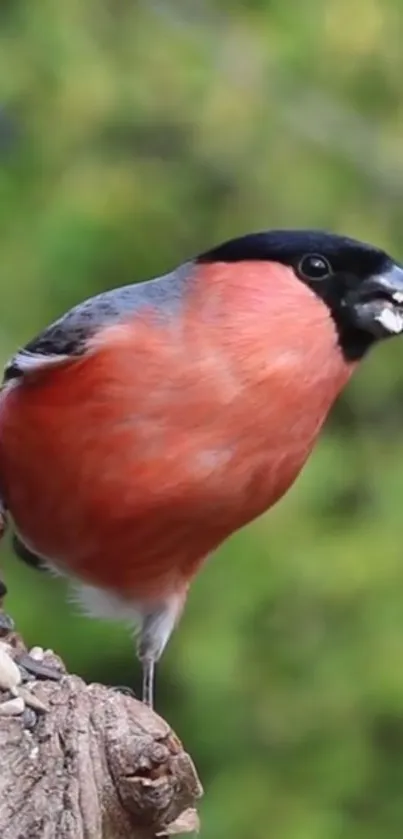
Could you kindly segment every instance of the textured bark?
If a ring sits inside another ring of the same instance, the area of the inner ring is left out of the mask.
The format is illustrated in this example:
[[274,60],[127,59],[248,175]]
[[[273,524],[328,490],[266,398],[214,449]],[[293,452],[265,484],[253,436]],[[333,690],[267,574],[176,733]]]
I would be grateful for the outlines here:
[[[0,839],[134,839],[148,839],[197,830],[198,824],[194,805],[202,791],[193,763],[166,722],[135,699],[97,684],[87,685],[78,677],[69,675],[64,672],[60,681],[41,679],[26,682],[18,689],[25,697],[25,713],[14,716],[0,716]],[[21,640],[14,634],[1,638],[15,659],[23,650]],[[59,659],[47,652],[43,664],[63,667]],[[30,700],[33,695],[48,708],[33,712]],[[9,701],[13,696],[0,688],[0,703]]]

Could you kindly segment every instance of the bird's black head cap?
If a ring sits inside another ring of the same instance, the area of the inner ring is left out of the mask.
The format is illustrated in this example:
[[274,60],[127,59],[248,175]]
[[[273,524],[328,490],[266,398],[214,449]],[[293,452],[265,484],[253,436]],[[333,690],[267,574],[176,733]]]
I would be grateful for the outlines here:
[[[198,256],[197,263],[256,261],[278,262],[293,268],[298,278],[309,286],[328,306],[336,324],[340,345],[345,356],[350,361],[359,360],[376,340],[403,330],[403,310],[397,296],[401,293],[403,302],[403,270],[380,248],[343,236],[316,230],[275,230],[251,234],[231,240]],[[388,308],[389,316],[384,311]]]

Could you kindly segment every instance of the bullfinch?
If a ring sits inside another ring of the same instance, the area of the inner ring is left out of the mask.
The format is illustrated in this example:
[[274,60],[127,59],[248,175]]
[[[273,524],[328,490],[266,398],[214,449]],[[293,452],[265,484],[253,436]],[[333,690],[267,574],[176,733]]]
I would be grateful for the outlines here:
[[403,331],[403,267],[380,249],[346,237],[318,231],[282,230],[247,235],[222,244],[158,278],[102,293],[74,307],[14,354],[6,366],[0,398],[0,496],[13,532],[16,551],[27,561],[42,567],[52,567],[71,579],[87,612],[95,615],[132,621],[138,628],[137,649],[143,672],[143,700],[152,706],[155,667],[180,616],[190,584],[204,562],[228,536],[271,508],[294,482],[306,462],[331,407],[356,368],[375,343]]

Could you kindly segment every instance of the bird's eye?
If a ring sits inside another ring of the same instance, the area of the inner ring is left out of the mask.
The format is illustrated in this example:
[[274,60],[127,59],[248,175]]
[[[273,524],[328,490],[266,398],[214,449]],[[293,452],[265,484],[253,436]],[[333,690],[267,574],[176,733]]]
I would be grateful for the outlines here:
[[298,266],[300,274],[304,277],[313,280],[322,280],[329,276],[332,272],[331,266],[326,258],[318,254],[308,254],[302,258]]

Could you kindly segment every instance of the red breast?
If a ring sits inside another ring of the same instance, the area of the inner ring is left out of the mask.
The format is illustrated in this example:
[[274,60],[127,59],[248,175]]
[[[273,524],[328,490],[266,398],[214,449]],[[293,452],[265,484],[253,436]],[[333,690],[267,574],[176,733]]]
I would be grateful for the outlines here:
[[353,371],[339,351],[334,323],[327,309],[305,284],[297,282],[291,269],[279,265],[253,261],[234,264],[207,264],[196,267],[181,313],[163,321],[150,310],[130,321],[101,330],[83,357],[31,377],[31,381],[11,383],[2,393],[0,404],[0,471],[3,494],[20,533],[33,549],[86,581],[136,597],[153,597],[180,587],[193,575],[203,558],[232,532],[271,506],[289,487],[306,461],[331,405]]

